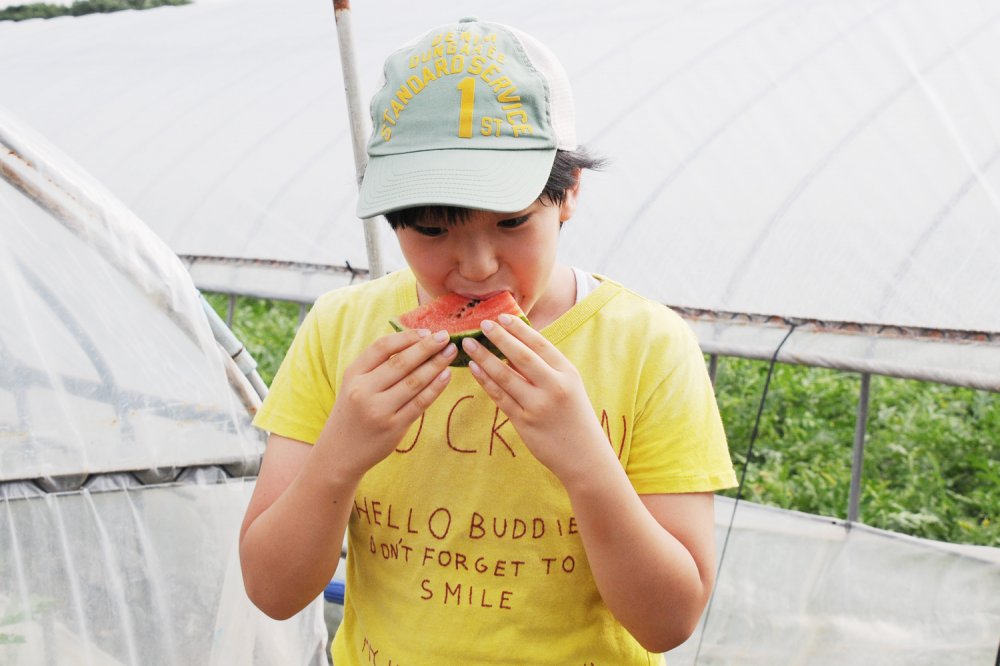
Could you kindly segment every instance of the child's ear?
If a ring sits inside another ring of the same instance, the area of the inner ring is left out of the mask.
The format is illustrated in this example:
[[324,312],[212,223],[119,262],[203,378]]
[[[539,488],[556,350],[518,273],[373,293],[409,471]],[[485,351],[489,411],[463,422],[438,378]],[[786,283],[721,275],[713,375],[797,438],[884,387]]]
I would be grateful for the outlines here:
[[560,206],[560,222],[566,222],[572,217],[576,209],[580,187],[580,181],[582,170],[578,169],[574,172],[575,180],[574,185],[566,189],[564,195],[562,204]]

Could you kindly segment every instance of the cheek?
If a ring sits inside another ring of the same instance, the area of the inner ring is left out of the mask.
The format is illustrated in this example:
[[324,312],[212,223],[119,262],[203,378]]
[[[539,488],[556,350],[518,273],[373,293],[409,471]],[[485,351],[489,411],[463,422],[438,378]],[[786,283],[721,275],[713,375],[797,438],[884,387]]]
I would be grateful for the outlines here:
[[400,237],[400,248],[406,263],[414,274],[418,282],[431,298],[439,297],[448,291],[444,284],[449,270],[447,260],[448,252],[438,244],[434,247],[427,243],[421,243],[422,238],[409,238],[404,240]]
[[433,253],[422,253],[412,258],[408,258],[407,262],[410,267],[426,286],[430,288],[432,283],[440,282],[448,272],[442,262],[436,260]]
[[520,281],[540,285],[546,284],[556,258],[544,239],[534,239],[538,242],[521,243],[513,252],[511,264]]
[[426,270],[432,268],[435,264],[434,258],[437,253],[430,247],[418,238],[413,238],[408,234],[405,236],[400,236],[400,248],[405,259],[408,264],[415,269]]
[[[535,235],[526,243],[522,243],[520,247],[526,259],[537,265],[542,266],[549,265],[555,262],[558,244],[558,231],[547,229]],[[557,225],[553,225],[553,229],[557,229]]]
[[543,272],[548,270],[554,261],[554,258],[547,253],[538,250],[540,248],[531,248],[525,251],[521,259],[521,271]]

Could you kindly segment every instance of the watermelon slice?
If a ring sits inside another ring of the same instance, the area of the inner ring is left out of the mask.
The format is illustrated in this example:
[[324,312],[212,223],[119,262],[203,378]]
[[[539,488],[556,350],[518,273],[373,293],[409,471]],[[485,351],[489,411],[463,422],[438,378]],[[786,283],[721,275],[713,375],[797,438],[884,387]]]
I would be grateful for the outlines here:
[[473,299],[452,293],[439,297],[431,302],[390,319],[390,323],[396,331],[422,328],[435,332],[441,330],[447,331],[458,349],[458,354],[450,366],[467,366],[471,358],[462,350],[462,338],[473,337],[499,357],[504,358],[497,348],[486,338],[480,328],[480,324],[484,319],[495,320],[501,314],[505,313],[519,317],[528,324],[528,319],[509,292],[504,292],[484,300]]

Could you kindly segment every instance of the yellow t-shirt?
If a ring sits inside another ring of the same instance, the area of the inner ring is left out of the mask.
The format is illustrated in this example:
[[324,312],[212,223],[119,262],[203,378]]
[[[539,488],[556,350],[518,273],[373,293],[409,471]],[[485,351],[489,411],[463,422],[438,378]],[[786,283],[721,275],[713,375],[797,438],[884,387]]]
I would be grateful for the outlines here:
[[[646,652],[614,618],[597,592],[566,493],[556,477],[532,457],[512,426],[464,368],[455,368],[448,388],[407,433],[395,452],[368,472],[359,486],[349,524],[345,615],[332,647],[336,666],[373,663],[386,665],[523,664],[621,665],[661,663],[661,656]],[[579,369],[598,418],[638,494],[710,491],[735,485],[735,478],[711,385],[693,332],[675,313],[603,278],[599,287],[542,332]],[[309,443],[315,442],[328,416],[345,369],[373,339],[391,332],[388,318],[418,306],[413,273],[404,270],[374,281],[335,291],[320,298],[304,322],[254,423],[263,429]]]

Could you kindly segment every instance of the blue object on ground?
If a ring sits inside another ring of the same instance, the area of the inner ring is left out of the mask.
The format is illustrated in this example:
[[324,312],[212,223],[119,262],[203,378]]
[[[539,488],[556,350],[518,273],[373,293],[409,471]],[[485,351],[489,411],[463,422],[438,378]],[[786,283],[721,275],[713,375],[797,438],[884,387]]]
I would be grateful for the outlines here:
[[345,592],[345,581],[334,579],[326,586],[324,593],[324,598],[326,601],[342,605],[344,604]]

